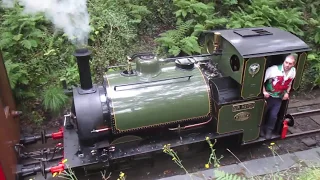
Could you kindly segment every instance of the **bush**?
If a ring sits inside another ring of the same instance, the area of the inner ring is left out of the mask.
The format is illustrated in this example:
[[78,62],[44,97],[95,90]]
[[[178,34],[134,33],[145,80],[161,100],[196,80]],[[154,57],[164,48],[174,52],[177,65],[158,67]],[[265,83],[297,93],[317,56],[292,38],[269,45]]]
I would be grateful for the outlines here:
[[[54,27],[53,23],[49,21],[43,13],[33,13],[32,15],[23,13],[23,7],[16,3],[13,7],[0,9],[1,14],[0,19],[2,23],[0,26],[0,49],[3,53],[6,67],[8,71],[11,86],[18,105],[23,105],[19,102],[29,105],[25,106],[25,114],[33,114],[34,106],[38,106],[39,100],[44,106],[44,108],[36,108],[38,112],[43,109],[55,112],[63,107],[66,102],[66,96],[62,95],[61,81],[65,80],[69,87],[78,85],[79,81],[78,68],[73,54],[76,47],[70,42],[70,38],[62,31],[58,31]],[[90,25],[91,29],[88,44],[93,51],[92,71],[93,79],[97,82],[102,76],[105,70],[108,65],[114,65],[122,63],[126,56],[131,52],[135,51],[134,47],[137,42],[137,38],[138,26],[144,16],[150,13],[144,6],[134,5],[125,0],[116,1],[108,0],[88,0],[88,11],[90,15]],[[44,114],[40,112],[36,114]]]

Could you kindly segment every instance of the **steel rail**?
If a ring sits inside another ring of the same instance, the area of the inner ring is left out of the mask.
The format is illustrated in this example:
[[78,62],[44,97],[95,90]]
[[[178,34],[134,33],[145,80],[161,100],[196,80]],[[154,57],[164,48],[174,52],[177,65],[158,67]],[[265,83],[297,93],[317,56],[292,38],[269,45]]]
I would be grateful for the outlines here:
[[300,136],[313,134],[318,133],[320,133],[320,129],[314,129],[316,130],[311,130],[298,133],[289,134],[283,139],[281,139],[281,136],[279,135],[272,135],[272,138],[268,140],[267,140],[264,138],[259,137],[259,139],[252,141],[240,144],[243,146],[250,145],[251,145],[256,143],[270,141],[279,140],[285,140],[291,138],[297,137]]
[[303,135],[307,135],[320,132],[320,129],[314,129],[316,130],[312,130],[296,133],[286,135],[286,136],[285,140],[287,138],[299,136]]
[[[303,135],[307,135],[320,132],[320,128],[318,129],[310,130],[297,133],[290,134],[286,135],[286,138],[294,137]],[[297,117],[305,115],[311,116],[309,115],[312,114],[320,113],[320,109],[316,109],[312,110],[304,111],[301,112],[291,113],[292,116],[299,116]]]
[[[320,109],[316,109],[312,110],[304,111],[300,112],[290,113],[289,114],[296,118],[300,118],[305,116],[309,116],[315,114],[320,113]],[[312,130],[300,132],[299,133],[287,134],[284,140],[290,138],[306,135],[308,135],[316,133],[320,133],[320,128],[318,129]],[[281,140],[281,136],[279,135],[273,135],[271,139],[267,140],[264,138],[260,138],[256,140],[240,144],[243,146],[253,144],[260,142],[270,141],[275,140]]]
[[316,130],[311,130],[298,133],[289,134],[283,139],[281,139],[281,136],[279,135],[273,135],[271,139],[267,140],[265,138],[261,138],[261,136],[259,139],[252,141],[240,144],[243,146],[255,144],[260,142],[264,142],[277,140],[285,140],[291,138],[297,137],[300,136],[313,134],[318,133],[320,133],[320,129],[314,129]]
[[320,109],[313,109],[315,110],[301,111],[303,112],[289,113],[293,116],[308,115],[311,114],[316,113],[320,113]]

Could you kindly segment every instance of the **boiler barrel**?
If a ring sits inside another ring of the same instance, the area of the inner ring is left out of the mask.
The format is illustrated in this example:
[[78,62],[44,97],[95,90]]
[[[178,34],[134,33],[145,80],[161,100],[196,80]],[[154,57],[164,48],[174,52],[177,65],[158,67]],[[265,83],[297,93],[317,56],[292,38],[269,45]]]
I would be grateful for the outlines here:
[[118,72],[111,72],[106,75],[105,79],[107,86],[106,90],[109,101],[110,110],[112,115],[113,133],[118,133],[131,131],[135,131],[141,129],[162,126],[195,120],[199,122],[206,121],[210,118],[211,106],[210,92],[209,87],[202,73],[198,67],[196,67],[192,70],[186,70],[175,67],[175,63],[168,63],[161,68],[161,73],[156,77],[145,80],[141,80],[141,77],[137,76],[133,76],[129,77],[123,76]]

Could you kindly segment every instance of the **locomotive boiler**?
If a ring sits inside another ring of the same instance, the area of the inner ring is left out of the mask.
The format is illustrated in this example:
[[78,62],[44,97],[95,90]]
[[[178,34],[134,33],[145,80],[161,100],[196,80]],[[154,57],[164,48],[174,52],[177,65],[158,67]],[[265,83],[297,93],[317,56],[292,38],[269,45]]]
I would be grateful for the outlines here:
[[[79,70],[80,80],[80,86],[72,89],[73,102],[71,112],[65,116],[64,125],[61,131],[63,138],[64,159],[68,159],[68,166],[74,169],[83,169],[87,172],[101,168],[112,168],[125,158],[134,159],[138,157],[160,152],[165,144],[170,144],[172,148],[195,145],[205,142],[207,138],[212,139],[220,139],[228,137],[236,137],[231,143],[241,145],[265,141],[259,137],[260,131],[260,125],[264,119],[266,102],[262,93],[265,70],[272,65],[282,64],[286,56],[292,53],[297,53],[296,66],[296,77],[292,85],[293,90],[298,89],[301,81],[307,56],[307,52],[311,50],[308,45],[292,33],[271,27],[260,27],[258,28],[248,28],[217,30],[203,32],[199,41],[202,47],[202,52],[198,55],[162,59],[151,53],[138,53],[127,57],[127,63],[122,70],[114,70],[116,67],[108,67],[100,84],[93,84],[90,69],[91,52],[87,49],[78,49],[75,53]],[[278,117],[277,127],[272,138],[285,138],[288,125],[294,125],[293,117],[286,113],[289,100],[283,102]]]
[[[135,69],[128,68],[120,72],[116,71],[108,72],[104,77],[103,85],[99,86],[87,85],[88,89],[79,88],[73,90],[74,98],[74,113],[76,117],[79,139],[82,143],[93,143],[100,140],[107,139],[110,141],[117,137],[125,135],[134,134],[142,137],[149,136],[153,133],[158,134],[166,134],[166,131],[173,131],[179,126],[181,130],[206,124],[212,121],[213,114],[211,92],[209,85],[208,77],[215,77],[220,74],[214,65],[208,65],[208,58],[201,57],[204,61],[198,58],[181,58],[171,62],[160,61],[154,54],[149,54],[145,53],[132,56],[129,61],[135,61]],[[87,60],[81,59],[87,62],[90,56],[86,56]]]

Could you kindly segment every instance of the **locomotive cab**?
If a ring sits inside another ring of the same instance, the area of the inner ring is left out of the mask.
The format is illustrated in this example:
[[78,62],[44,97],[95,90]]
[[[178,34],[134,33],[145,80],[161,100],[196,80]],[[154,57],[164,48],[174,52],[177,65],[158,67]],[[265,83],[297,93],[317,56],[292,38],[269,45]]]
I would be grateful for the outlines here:
[[[292,53],[297,54],[296,63],[296,77],[292,84],[292,90],[297,90],[300,84],[307,56],[307,52],[311,50],[307,44],[297,37],[289,32],[284,31],[280,29],[271,27],[254,28],[230,29],[204,32],[204,44],[202,52],[211,54],[215,51],[216,43],[214,33],[219,33],[220,39],[218,46],[222,54],[218,57],[213,56],[212,63],[218,63],[217,67],[222,72],[223,77],[211,80],[211,87],[214,99],[217,128],[218,133],[223,134],[238,131],[243,131],[243,143],[259,139],[260,127],[261,123],[264,121],[266,104],[262,91],[266,69],[271,66],[282,64],[286,56]],[[279,118],[276,127],[276,133],[280,133],[282,128],[282,124],[287,111],[289,100],[283,102],[279,114]]]

